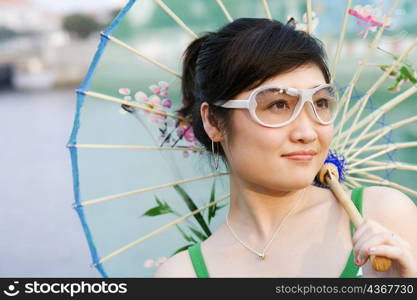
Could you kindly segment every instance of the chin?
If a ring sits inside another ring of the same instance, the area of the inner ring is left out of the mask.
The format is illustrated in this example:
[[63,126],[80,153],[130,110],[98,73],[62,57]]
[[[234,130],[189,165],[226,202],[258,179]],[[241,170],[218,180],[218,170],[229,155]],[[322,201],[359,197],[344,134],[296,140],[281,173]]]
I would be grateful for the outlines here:
[[[295,178],[292,180],[288,177],[284,179],[286,180],[278,180],[280,189],[285,190],[291,191],[303,189],[313,184],[314,177],[305,178],[307,177],[299,178]],[[277,185],[275,185],[276,189]]]

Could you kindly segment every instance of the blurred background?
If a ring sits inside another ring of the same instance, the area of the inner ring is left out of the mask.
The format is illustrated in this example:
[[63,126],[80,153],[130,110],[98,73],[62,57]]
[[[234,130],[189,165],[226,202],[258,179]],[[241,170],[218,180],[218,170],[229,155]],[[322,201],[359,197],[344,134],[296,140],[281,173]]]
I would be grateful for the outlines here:
[[[72,128],[76,101],[75,90],[85,75],[99,43],[99,34],[111,21],[127,0],[67,0],[63,1],[47,0],[0,0],[0,204],[0,277],[99,277],[98,272],[89,266],[91,259],[87,244],[77,215],[71,207],[73,201],[71,162],[66,145]],[[402,0],[394,12],[392,26],[386,29],[381,44],[382,49],[370,61],[370,66],[366,68],[356,89],[358,94],[363,94],[370,85],[383,72],[375,65],[392,60],[389,53],[400,54],[417,37],[417,2],[410,0]],[[330,59],[333,58],[346,1],[317,0],[312,3],[318,18],[315,34],[324,41]],[[338,82],[340,86],[347,84],[367,48],[365,41],[358,36],[359,28],[351,16],[338,71]],[[207,0],[173,1],[178,11],[186,12],[190,11],[197,17],[193,29],[199,33],[210,27],[211,22],[225,17],[220,15],[211,15],[204,6],[216,6],[215,1]],[[289,15],[301,21],[305,8],[305,1],[269,0],[273,17],[285,22]],[[160,22],[154,21],[162,38],[156,39],[147,45],[150,52],[166,48],[167,44],[174,48],[176,36],[170,35],[170,23],[164,23],[162,17]],[[129,39],[139,25],[151,18],[158,18],[161,14],[151,5],[143,7],[148,11],[141,18],[128,20],[117,34]],[[417,101],[399,107],[387,118],[387,122],[399,120],[416,115]],[[238,16],[244,16],[247,11],[254,10],[254,1],[224,0],[228,8]],[[125,68],[121,65],[101,80],[102,90],[112,85],[113,78],[127,76],[133,80],[127,62]],[[387,90],[396,82],[388,80],[372,98],[375,106],[393,97],[393,93]],[[417,140],[416,125],[411,125],[398,131],[393,138],[402,141]],[[393,174],[408,186],[416,188],[416,175],[410,172],[399,175]],[[409,149],[396,158],[417,164],[416,150]],[[386,9],[390,1],[355,1],[356,4],[371,4]],[[415,50],[408,60],[412,66],[416,57]],[[115,62],[123,64],[123,58],[115,58]],[[368,40],[375,35],[369,32]],[[402,88],[410,84],[405,82]]]
[[71,163],[66,145],[72,126],[75,109],[75,89],[85,75],[98,43],[99,33],[113,18],[125,1],[103,0],[73,1],[37,0],[0,0],[0,137],[1,143],[0,166],[0,237],[0,276],[44,277],[98,277],[98,272],[89,266],[91,261],[87,244],[77,215],[71,206],[73,202]]

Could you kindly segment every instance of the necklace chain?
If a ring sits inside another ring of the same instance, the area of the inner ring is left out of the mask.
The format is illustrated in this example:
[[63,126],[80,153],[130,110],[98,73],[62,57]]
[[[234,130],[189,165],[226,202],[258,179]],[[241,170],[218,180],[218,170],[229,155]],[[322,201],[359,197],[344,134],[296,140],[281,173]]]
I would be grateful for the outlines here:
[[265,246],[262,252],[257,252],[259,251],[254,250],[241,240],[234,231],[231,227],[229,223],[229,213],[226,218],[226,223],[229,229],[236,239],[246,248],[252,252],[253,252],[262,260],[264,260],[266,255],[265,254],[265,253],[272,242],[276,234],[279,232],[283,225],[287,217],[290,216],[297,206],[298,206],[302,199],[306,189],[305,187],[304,189],[300,194],[298,199],[296,200],[297,202],[290,210],[287,214],[278,225],[273,234],[271,238]]

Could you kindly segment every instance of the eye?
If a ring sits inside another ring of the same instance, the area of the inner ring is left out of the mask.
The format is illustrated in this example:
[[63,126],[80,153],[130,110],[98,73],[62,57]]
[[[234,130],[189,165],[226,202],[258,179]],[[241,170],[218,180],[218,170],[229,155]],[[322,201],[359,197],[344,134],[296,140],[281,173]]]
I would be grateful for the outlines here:
[[269,107],[270,108],[275,108],[279,110],[291,109],[290,108],[290,107],[287,101],[283,100],[276,100],[278,101],[274,101]]
[[317,108],[324,109],[328,109],[329,107],[329,99],[323,98],[320,99],[316,101],[315,100],[315,105]]

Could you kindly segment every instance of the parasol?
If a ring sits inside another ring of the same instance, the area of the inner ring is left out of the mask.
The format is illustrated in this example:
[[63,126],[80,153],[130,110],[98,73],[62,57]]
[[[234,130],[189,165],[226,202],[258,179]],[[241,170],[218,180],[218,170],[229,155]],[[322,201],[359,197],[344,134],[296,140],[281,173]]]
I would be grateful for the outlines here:
[[[193,135],[189,121],[174,113],[182,106],[180,91],[181,77],[180,70],[181,56],[188,44],[202,32],[213,31],[237,17],[268,17],[284,21],[298,9],[281,2],[249,1],[244,4],[231,1],[192,1],[130,0],[109,27],[102,32],[99,46],[86,76],[77,91],[77,104],[73,130],[68,143],[72,162],[75,200],[74,207],[79,216],[91,251],[92,265],[105,277],[148,277],[153,275],[156,266],[175,253],[207,238],[225,217],[229,189],[227,167],[222,163],[219,169],[210,168],[212,163]],[[394,60],[389,56],[385,56],[384,69],[364,95],[355,90],[363,72],[369,72],[368,64],[380,45],[384,32],[398,2],[394,0],[380,20],[372,19],[365,33],[361,32],[364,44],[370,43],[364,56],[347,85],[343,80],[336,80],[342,93],[338,126],[329,157],[347,162],[339,166],[338,174],[343,185],[348,189],[368,184],[379,184],[393,187],[416,197],[415,183],[405,178],[415,175],[417,168],[412,159],[404,155],[402,162],[391,154],[417,146],[417,139],[394,142],[392,131],[414,123],[417,118],[411,117],[395,122],[385,121],[386,116],[403,102],[410,98],[417,90],[415,85],[407,87],[382,103],[375,103],[373,96],[392,73],[399,68],[416,45],[415,38]],[[361,9],[352,6],[352,1],[347,1],[341,30],[332,64],[332,74],[335,78],[350,18],[365,18]],[[314,13],[311,1],[307,1],[300,8],[305,12],[304,21],[296,25],[312,34],[315,29],[319,30],[323,17]],[[409,175],[397,177],[389,172],[394,170]]]

